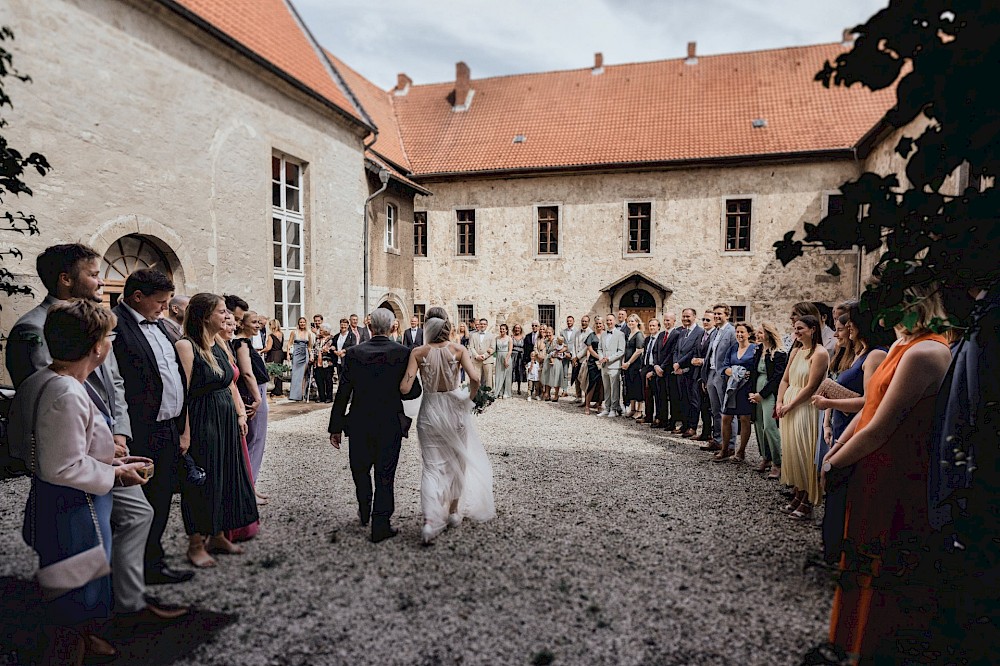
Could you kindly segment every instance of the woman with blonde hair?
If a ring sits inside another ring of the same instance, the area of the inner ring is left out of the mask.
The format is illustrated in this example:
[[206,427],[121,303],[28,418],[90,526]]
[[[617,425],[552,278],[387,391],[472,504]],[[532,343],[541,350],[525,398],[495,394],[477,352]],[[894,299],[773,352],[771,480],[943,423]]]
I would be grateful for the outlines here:
[[625,416],[642,414],[644,419],[644,400],[643,379],[641,373],[641,358],[644,350],[645,338],[641,329],[642,325],[639,317],[635,314],[630,314],[626,320],[629,331],[627,337],[622,366],[622,370],[624,374],[624,395],[623,400],[626,406]]
[[818,411],[809,401],[826,375],[829,364],[829,355],[822,343],[821,323],[814,315],[803,315],[795,321],[793,332],[795,341],[787,367],[780,383],[775,411],[780,423],[783,463],[781,469],[781,482],[793,487],[794,495],[791,503],[783,509],[794,519],[807,519],[811,517],[813,505],[821,499],[817,470],[814,462],[818,433]]
[[[281,327],[281,323],[277,318],[273,318],[268,321],[268,336],[262,351],[265,361],[269,364],[283,365],[285,361],[284,340],[284,332]],[[282,384],[283,380],[281,373],[273,375],[274,387],[269,395],[272,397],[283,397],[283,392]]]
[[777,393],[788,362],[788,357],[781,347],[780,333],[772,322],[763,322],[756,330],[756,338],[757,344],[751,369],[749,401],[754,405],[754,429],[762,461],[755,470],[762,473],[771,468],[768,479],[780,479],[782,461],[780,429],[774,415]]
[[243,551],[227,538],[225,533],[251,524],[258,520],[257,504],[248,466],[244,462],[241,440],[247,433],[247,414],[234,384],[235,371],[227,348],[217,340],[231,316],[221,296],[201,292],[190,299],[184,322],[184,337],[175,344],[188,384],[187,396],[189,428],[182,436],[182,445],[189,443],[189,453],[197,465],[205,471],[207,478],[202,486],[187,485],[182,494],[182,513],[189,538],[188,558],[195,567],[209,567],[217,564],[208,551],[237,554]]
[[907,289],[904,306],[911,321],[895,326],[898,338],[868,382],[863,410],[853,418],[824,459],[823,472],[828,489],[847,483],[844,540],[845,548],[840,560],[840,584],[835,593],[829,640],[847,653],[854,663],[898,658],[896,644],[900,630],[927,632],[934,606],[932,579],[920,579],[933,569],[920,550],[931,532],[927,494],[929,456],[935,411],[933,404],[952,359],[946,337],[930,330],[936,320],[947,320],[937,288],[930,285]]

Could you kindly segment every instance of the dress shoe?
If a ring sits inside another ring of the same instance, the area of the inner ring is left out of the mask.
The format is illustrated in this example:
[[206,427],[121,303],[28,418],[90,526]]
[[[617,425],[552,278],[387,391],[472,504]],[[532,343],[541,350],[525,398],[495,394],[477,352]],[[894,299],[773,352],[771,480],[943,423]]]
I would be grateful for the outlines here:
[[694,441],[699,441],[706,442],[711,440],[711,436],[704,432],[702,434],[694,438]]
[[147,567],[145,574],[145,584],[150,585],[175,584],[189,581],[195,576],[194,572],[189,570],[176,571],[164,565],[157,567]]
[[127,626],[133,625],[160,624],[174,621],[189,614],[190,609],[183,607],[173,607],[169,608],[148,603],[145,607],[136,612],[119,614],[116,619],[121,624]]
[[696,433],[694,429],[689,428],[683,432],[681,436],[684,438],[690,438],[694,437]]
[[374,543],[378,543],[394,537],[398,535],[398,529],[390,526],[379,528],[377,529],[373,526],[371,537],[371,541]]
[[674,428],[670,431],[674,434],[680,434],[683,432],[683,428],[679,426]]

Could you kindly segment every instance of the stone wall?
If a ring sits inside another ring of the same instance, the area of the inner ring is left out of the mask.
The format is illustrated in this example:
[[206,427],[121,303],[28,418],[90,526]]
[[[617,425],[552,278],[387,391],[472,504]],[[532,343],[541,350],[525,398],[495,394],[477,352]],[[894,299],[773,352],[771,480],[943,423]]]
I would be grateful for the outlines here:
[[[402,327],[406,327],[413,310],[413,286],[414,282],[413,263],[413,192],[392,180],[385,192],[374,199],[370,205],[370,270],[371,274],[369,311],[387,301],[393,305]],[[386,242],[387,208],[391,204],[396,210],[395,235],[393,246],[389,247]],[[369,186],[374,193],[381,186],[377,177],[369,172]]]
[[[11,84],[14,107],[6,134],[14,146],[45,153],[54,168],[48,177],[30,179],[36,195],[14,204],[38,216],[41,236],[6,238],[26,253],[23,262],[7,265],[37,287],[33,262],[40,249],[61,242],[87,241],[102,253],[120,236],[136,232],[154,237],[173,259],[179,293],[209,291],[241,294],[256,309],[269,313],[273,306],[270,160],[275,151],[305,163],[305,312],[360,309],[361,281],[335,279],[342,268],[361,256],[362,203],[366,194],[361,130],[160,7],[147,3],[133,5],[115,0],[5,0],[4,22],[15,30],[14,55],[18,68],[35,79],[31,85]],[[4,303],[2,326],[5,331],[37,299],[19,298]]]
[[[476,315],[496,321],[528,321],[537,316],[537,304],[555,304],[557,321],[589,312],[605,313],[616,306],[600,289],[637,270],[672,290],[665,302],[652,288],[658,311],[707,306],[717,301],[746,305],[751,320],[774,319],[784,325],[790,305],[799,300],[837,302],[856,295],[857,253],[812,252],[785,268],[775,259],[772,244],[788,231],[822,218],[825,196],[859,173],[858,165],[850,161],[832,162],[749,167],[707,168],[655,172],[561,175],[530,178],[421,182],[435,195],[416,198],[415,209],[428,211],[429,257],[414,259],[414,299],[416,303],[444,304],[455,314],[459,303],[473,304]],[[731,197],[752,199],[751,252],[738,254],[723,251],[724,200]],[[625,253],[626,201],[652,201],[652,253],[643,257]],[[535,205],[556,203],[560,208],[559,257],[538,257]],[[476,209],[477,255],[472,258],[456,257],[456,209]],[[842,270],[838,278],[824,273],[835,259]]]

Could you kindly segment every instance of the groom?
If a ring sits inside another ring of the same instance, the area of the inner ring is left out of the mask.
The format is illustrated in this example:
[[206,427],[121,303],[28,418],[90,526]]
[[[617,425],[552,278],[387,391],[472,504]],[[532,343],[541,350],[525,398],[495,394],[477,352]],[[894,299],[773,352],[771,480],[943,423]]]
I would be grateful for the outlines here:
[[[394,477],[399,457],[402,438],[407,436],[411,421],[404,413],[401,399],[414,399],[420,395],[419,383],[405,396],[401,396],[399,388],[408,363],[410,350],[388,339],[387,335],[396,318],[391,311],[379,307],[371,315],[372,338],[367,344],[350,346],[342,360],[342,372],[329,423],[330,443],[339,450],[343,432],[350,439],[349,458],[359,506],[359,515],[362,526],[367,526],[371,517],[371,541],[377,543],[397,535],[397,530],[390,525],[390,518],[394,510]],[[374,467],[374,504],[371,474]],[[351,412],[345,415],[349,402]]]

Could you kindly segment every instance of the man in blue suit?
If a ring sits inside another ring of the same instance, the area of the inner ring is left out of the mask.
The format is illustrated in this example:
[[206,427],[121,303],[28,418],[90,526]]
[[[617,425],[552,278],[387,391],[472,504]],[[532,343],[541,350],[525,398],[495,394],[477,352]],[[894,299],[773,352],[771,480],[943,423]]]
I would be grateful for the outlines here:
[[712,418],[712,438],[704,449],[714,451],[735,448],[735,432],[728,443],[720,443],[722,430],[722,410],[725,400],[727,378],[723,371],[731,347],[736,344],[735,329],[729,321],[730,307],[725,304],[716,304],[713,309],[716,327],[712,334],[704,363],[705,379],[711,404]]

